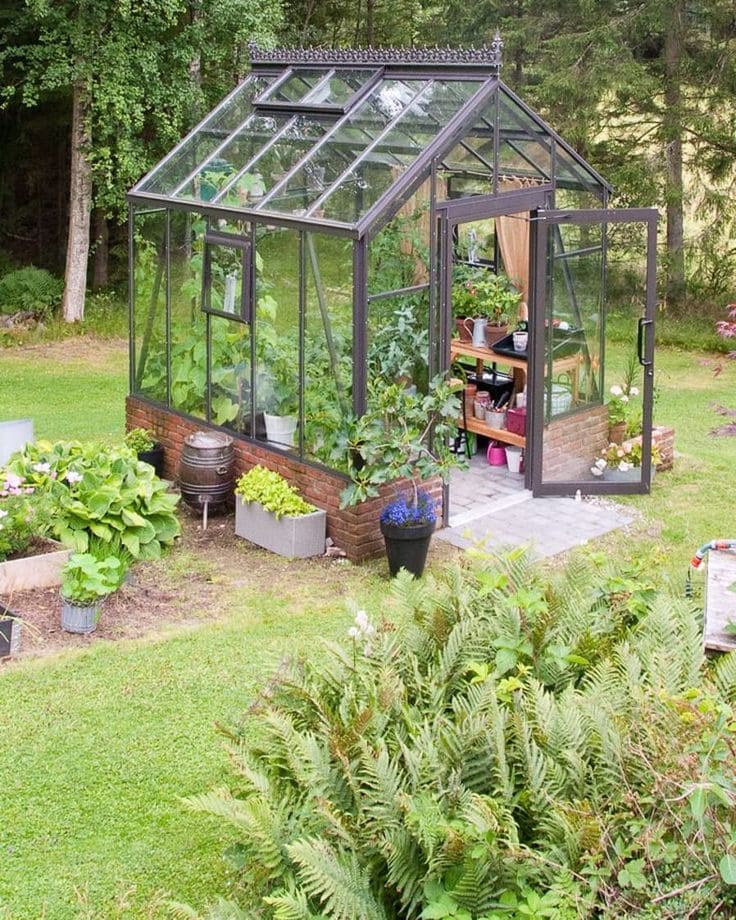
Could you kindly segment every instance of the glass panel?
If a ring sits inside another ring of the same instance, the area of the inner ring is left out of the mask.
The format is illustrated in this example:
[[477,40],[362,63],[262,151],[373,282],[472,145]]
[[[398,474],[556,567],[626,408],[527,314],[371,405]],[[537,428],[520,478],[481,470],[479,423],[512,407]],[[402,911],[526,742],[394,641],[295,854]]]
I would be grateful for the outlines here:
[[346,170],[346,153],[348,164],[360,155],[391,120],[402,112],[420,90],[430,85],[428,81],[413,81],[385,80],[380,83],[346,119],[324,145],[318,149],[282,188],[278,188],[273,198],[266,197],[261,205],[267,209],[301,213],[317,200],[323,193]]
[[210,320],[210,421],[239,433],[250,435],[251,417],[251,348],[250,344],[251,330],[249,325],[235,322],[213,315]]
[[[194,178],[177,193],[177,197],[207,201],[211,201],[258,152],[289,120],[288,116],[254,116],[249,120],[245,129],[235,133],[214,159],[203,165]],[[263,182],[257,183],[253,179],[249,182],[242,181],[239,186],[245,194],[243,204],[247,204],[249,192],[259,197],[264,194]]]
[[[324,202],[324,216],[339,221],[355,221],[365,214],[408,168],[422,151],[426,149],[466,102],[481,85],[479,81],[459,81],[454,84],[435,82],[407,107],[396,123],[367,157],[348,171],[340,180],[339,186]],[[393,163],[385,156],[389,151],[393,154]],[[397,150],[405,150],[399,156],[396,163]]]
[[[594,177],[583,168],[564,150],[558,146],[556,153],[556,170],[558,197],[556,201],[556,207],[575,207],[579,208],[594,207],[600,207],[602,203],[603,187]],[[574,193],[585,193],[559,197],[560,190],[570,191]]]
[[250,240],[246,239],[228,244],[221,238],[209,235],[206,238],[205,275],[204,309],[238,319],[250,320],[250,297],[249,278],[247,274],[250,262]]
[[201,310],[203,256],[205,220],[197,215],[178,211],[171,213],[171,256],[171,407],[198,417],[205,417],[205,406],[207,349],[205,316]]
[[[546,362],[544,393],[546,423],[543,432],[543,478],[545,482],[641,481],[641,450],[636,441],[625,440],[641,433],[641,394],[644,388],[642,370],[636,355],[637,320],[646,310],[646,223],[609,224],[606,240],[606,285],[604,293],[601,268],[605,228],[603,224],[576,225],[569,221],[549,227],[549,257],[552,261],[545,342]],[[609,409],[626,420],[620,435],[623,445],[609,445]]]
[[248,77],[237,92],[222,108],[215,109],[209,117],[170,160],[163,165],[141,188],[146,191],[164,195],[171,194],[186,177],[190,174],[239,126],[245,121],[252,109],[252,99],[271,82],[271,78],[261,77]]
[[218,202],[231,207],[255,206],[291,169],[334,124],[334,120],[316,119],[305,116],[292,117],[286,130],[272,145],[267,146],[266,139],[262,138],[263,148],[253,166],[236,181]]
[[295,69],[291,75],[271,90],[263,94],[259,101],[280,102],[297,102],[302,100],[329,71],[322,69]]
[[429,282],[429,232],[430,180],[426,181],[400,210],[399,214],[372,239],[369,245],[368,288],[369,294],[380,294]]
[[134,331],[134,392],[165,404],[167,400],[166,295],[167,277],[167,213],[164,209],[152,211],[137,211],[134,215],[134,280],[133,303]]
[[317,87],[304,97],[303,102],[312,104],[341,105],[345,103],[376,74],[376,70],[357,70],[355,71],[338,71],[323,85]]
[[399,383],[423,393],[427,393],[429,374],[428,368],[429,352],[429,290],[370,301],[368,309],[368,388],[369,396],[382,386],[391,383]]
[[298,446],[299,374],[299,285],[300,279],[299,232],[284,229],[259,227],[257,231],[256,250],[256,437],[284,450]]
[[332,468],[346,471],[347,461],[342,443],[346,418],[351,414],[352,398],[352,328],[353,294],[352,243],[335,237],[308,233],[305,237],[306,300],[304,342],[304,454],[308,459],[317,460]]

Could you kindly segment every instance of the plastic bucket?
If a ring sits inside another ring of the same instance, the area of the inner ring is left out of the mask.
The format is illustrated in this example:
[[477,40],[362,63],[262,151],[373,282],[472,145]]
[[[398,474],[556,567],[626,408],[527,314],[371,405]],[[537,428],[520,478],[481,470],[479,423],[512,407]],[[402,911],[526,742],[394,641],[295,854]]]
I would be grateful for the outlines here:
[[297,418],[294,416],[280,416],[264,413],[264,417],[267,435],[267,440],[271,443],[280,448],[294,447],[294,437],[297,425]]
[[513,473],[521,473],[522,455],[522,449],[519,447],[510,445],[506,447],[506,457],[509,471]]

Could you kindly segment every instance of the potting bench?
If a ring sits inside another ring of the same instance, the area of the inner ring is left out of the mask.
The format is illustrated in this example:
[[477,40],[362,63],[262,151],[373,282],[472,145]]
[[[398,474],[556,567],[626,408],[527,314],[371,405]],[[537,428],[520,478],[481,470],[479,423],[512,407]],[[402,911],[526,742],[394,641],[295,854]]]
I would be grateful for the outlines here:
[[[450,356],[451,362],[462,356],[476,358],[476,373],[481,376],[486,366],[500,364],[513,369],[513,387],[510,403],[517,392],[521,392],[526,385],[528,363],[526,358],[518,358],[496,353],[490,348],[477,346],[455,339],[450,344]],[[458,426],[474,433],[483,435],[496,440],[523,448],[526,446],[526,437],[507,430],[493,427],[483,420],[472,417],[458,420]],[[581,356],[579,352],[553,361],[553,374],[567,374],[570,380],[573,404],[578,400],[578,381]]]

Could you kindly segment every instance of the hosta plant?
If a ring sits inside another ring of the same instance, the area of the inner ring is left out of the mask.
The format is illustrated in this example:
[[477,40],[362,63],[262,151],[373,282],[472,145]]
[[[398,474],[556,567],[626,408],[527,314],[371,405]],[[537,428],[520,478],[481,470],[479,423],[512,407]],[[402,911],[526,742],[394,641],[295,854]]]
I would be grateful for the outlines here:
[[159,557],[163,546],[171,544],[181,531],[175,513],[178,497],[167,492],[167,485],[157,478],[151,466],[138,461],[130,449],[62,442],[54,444],[40,442],[11,457],[6,473],[24,478],[36,491],[48,496],[52,511],[53,535],[77,551],[85,552],[94,538],[108,544],[119,542],[134,559],[150,559]]
[[709,669],[702,654],[701,631],[692,609],[678,599],[656,594],[645,572],[654,560],[628,571],[607,571],[600,557],[574,562],[566,574],[543,575],[518,554],[499,563],[484,558],[417,582],[402,573],[394,582],[392,606],[372,618],[363,612],[342,642],[328,644],[324,653],[286,661],[228,739],[237,776],[229,790],[200,795],[191,804],[227,820],[237,835],[228,855],[238,874],[234,903],[223,902],[210,916],[270,918],[274,920],[378,920],[624,917],[640,918],[730,916],[736,911],[735,730],[736,658],[731,654]]

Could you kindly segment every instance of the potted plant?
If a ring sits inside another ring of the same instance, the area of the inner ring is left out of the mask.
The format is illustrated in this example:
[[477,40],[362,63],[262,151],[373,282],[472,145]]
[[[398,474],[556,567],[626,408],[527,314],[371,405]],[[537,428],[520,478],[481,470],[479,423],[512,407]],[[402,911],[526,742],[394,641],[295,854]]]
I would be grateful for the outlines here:
[[295,488],[276,472],[257,465],[241,476],[235,488],[236,501],[235,534],[275,553],[292,558],[303,558],[324,554],[326,535],[326,513],[305,501]]
[[[639,481],[641,477],[640,469],[642,464],[642,444],[640,439],[632,439],[621,444],[611,443],[602,450],[591,469],[591,473],[597,477],[602,477],[608,481],[621,482]],[[651,461],[650,476],[652,481],[655,475],[657,465],[661,463],[661,454],[656,444],[651,447]]]
[[[459,410],[459,401],[455,393],[456,387],[438,375],[430,384],[428,394],[412,393],[395,384],[390,385],[374,384],[369,393],[369,407],[366,413],[354,421],[346,439],[346,446],[351,460],[349,467],[351,482],[342,493],[342,505],[347,506],[379,496],[381,487],[399,481],[408,483],[403,506],[390,501],[382,511],[381,527],[386,541],[385,525],[389,526],[389,540],[394,533],[394,527],[404,528],[398,538],[405,543],[416,541],[416,555],[412,555],[412,573],[418,576],[422,573],[437,514],[422,497],[421,482],[438,476],[447,481],[453,467],[466,465],[464,457],[452,451]],[[403,524],[398,524],[394,514],[401,517]],[[351,459],[360,456],[360,466]],[[405,513],[398,509],[405,506]],[[405,546],[404,550],[415,554]]]
[[116,590],[121,584],[124,573],[121,561],[112,555],[98,560],[92,553],[74,553],[62,570],[61,601],[62,599],[61,626],[66,631],[79,634],[88,634],[96,629],[102,599]]
[[298,360],[293,342],[285,339],[283,334],[277,332],[270,323],[264,322],[259,327],[259,366],[261,371],[259,375],[257,388],[258,400],[263,411],[267,441],[280,449],[287,449],[294,446],[294,440],[298,421],[297,414]]
[[380,527],[384,538],[390,574],[394,577],[402,568],[419,578],[423,573],[432,535],[435,529],[437,514],[437,503],[424,490],[417,490],[416,500],[412,494],[399,496],[384,507],[380,516]]
[[125,443],[136,454],[139,461],[147,463],[153,467],[158,477],[162,478],[163,472],[164,451],[163,447],[156,439],[155,432],[142,428],[133,428],[125,435]]
[[638,356],[634,353],[630,357],[624,372],[624,378],[621,385],[615,385],[610,388],[611,398],[608,403],[609,442],[620,445],[627,437],[631,438],[640,434],[642,429],[642,421],[641,410],[636,410],[633,402],[634,398],[639,396],[639,388],[634,385],[639,372]]
[[0,659],[10,657],[18,653],[20,648],[22,621],[18,614],[0,602]]
[[486,342],[489,347],[498,342],[508,334],[509,323],[518,311],[518,307],[521,302],[521,295],[504,275],[497,275],[486,272],[484,278],[475,285],[478,308],[483,316],[487,316],[486,335]]

